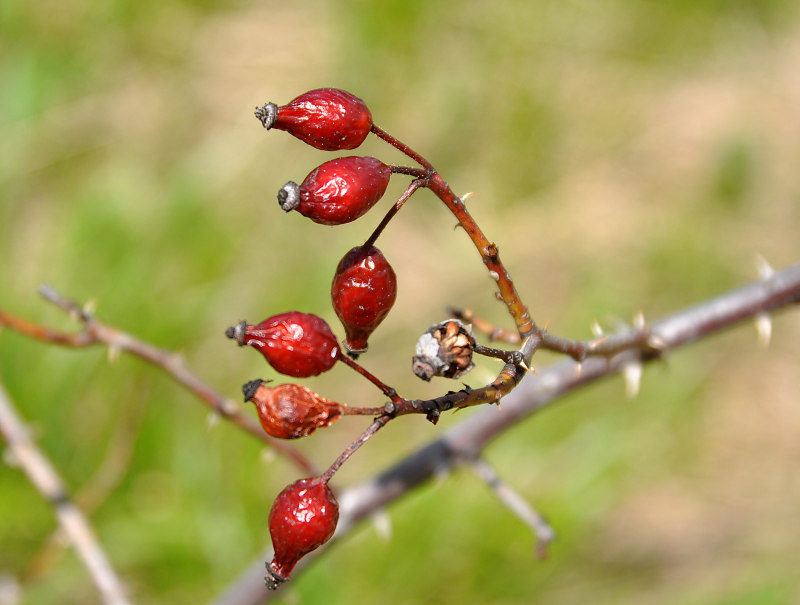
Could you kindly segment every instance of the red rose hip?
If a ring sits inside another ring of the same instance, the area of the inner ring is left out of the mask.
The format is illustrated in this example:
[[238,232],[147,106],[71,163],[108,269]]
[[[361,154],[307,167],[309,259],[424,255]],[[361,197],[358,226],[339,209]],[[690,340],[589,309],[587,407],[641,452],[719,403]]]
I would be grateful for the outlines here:
[[269,516],[269,528],[274,550],[274,556],[271,562],[267,564],[267,588],[274,590],[280,584],[286,581],[298,561],[304,556],[327,542],[333,536],[338,520],[338,504],[326,481],[319,477],[300,479],[284,489],[277,497],[272,506]]
[[330,369],[336,363],[339,353],[338,343],[327,322],[315,315],[292,311],[270,317],[257,325],[248,324],[244,321],[226,330],[226,336],[237,341],[240,346],[248,345],[257,349],[274,369],[283,374],[295,377],[308,377],[317,375]]
[[311,90],[299,96],[286,105],[279,107],[272,102],[256,109],[255,114],[266,129],[274,128],[285,131],[315,148],[328,151],[349,150],[358,147],[368,135],[372,127],[372,115],[363,100],[343,90],[331,88]]
[[397,285],[395,273],[383,254],[374,245],[368,248],[357,247],[350,250],[339,263],[332,284],[331,293],[334,310],[344,326],[346,334],[344,345],[348,353],[356,355],[366,351],[368,338],[386,316],[395,302],[397,291]]
[[338,225],[350,222],[360,217],[379,201],[386,191],[391,175],[391,167],[372,157],[349,156],[328,161],[313,170],[299,186],[293,181],[288,182],[278,193],[278,200],[282,209],[287,212],[296,209],[299,213],[317,223],[327,225]]
[[307,387],[296,384],[281,384],[274,387],[267,386],[266,382],[260,379],[248,382],[242,388],[246,402],[251,401],[255,404],[260,422],[266,433],[274,437],[284,439],[295,439],[312,434],[316,429],[329,426],[341,417],[344,411],[345,405],[325,399]]

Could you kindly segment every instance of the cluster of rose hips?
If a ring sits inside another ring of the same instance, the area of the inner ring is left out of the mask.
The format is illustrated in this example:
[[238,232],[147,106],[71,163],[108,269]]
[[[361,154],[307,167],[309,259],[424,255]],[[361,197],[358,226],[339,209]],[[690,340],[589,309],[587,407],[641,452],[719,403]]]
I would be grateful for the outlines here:
[[[367,350],[368,339],[389,312],[396,299],[397,281],[392,267],[374,243],[381,230],[423,180],[439,176],[425,160],[375,126],[370,112],[362,100],[347,92],[331,88],[312,90],[279,107],[272,103],[256,109],[256,116],[266,129],[283,130],[317,149],[332,151],[350,150],[359,146],[372,131],[422,165],[418,168],[388,165],[373,157],[348,156],[326,162],[310,172],[300,185],[290,181],[277,192],[280,206],[286,213],[293,210],[321,225],[340,225],[360,218],[383,197],[393,172],[417,177],[365,244],[347,252],[337,266],[331,285],[332,305],[346,332],[341,347],[329,325],[316,315],[293,311],[277,314],[255,325],[243,321],[227,330],[226,335],[242,346],[253,346],[278,373],[297,378],[313,377],[332,368],[340,360],[368,378],[396,403],[403,399],[354,361]],[[285,488],[277,497],[269,514],[269,527],[275,554],[268,566],[267,586],[273,589],[286,580],[300,558],[331,539],[338,519],[338,504],[327,482],[338,466],[334,465],[322,476],[302,479]],[[294,384],[271,386],[259,378],[242,386],[246,401],[254,402],[263,429],[273,437],[288,439],[302,438],[350,413],[372,413],[380,416],[380,409],[352,411],[346,405],[327,400],[305,386]],[[427,381],[436,375],[457,377],[470,369],[474,340],[469,329],[455,319],[433,327],[420,340],[413,362],[414,373]]]

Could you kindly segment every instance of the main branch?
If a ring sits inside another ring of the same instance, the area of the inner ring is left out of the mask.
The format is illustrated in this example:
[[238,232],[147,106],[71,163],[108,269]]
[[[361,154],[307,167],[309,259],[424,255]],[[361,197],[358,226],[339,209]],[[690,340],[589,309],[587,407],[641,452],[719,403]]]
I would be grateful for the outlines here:
[[[356,524],[444,471],[473,460],[490,442],[521,421],[561,398],[566,393],[622,371],[631,364],[647,362],[653,358],[636,349],[628,349],[612,357],[589,357],[579,363],[572,360],[566,360],[542,371],[540,377],[526,381],[503,399],[502,412],[493,407],[484,408],[460,423],[443,435],[364,483],[345,490],[340,496],[340,519],[334,541],[346,537]],[[747,320],[756,320],[774,311],[800,303],[800,263],[758,281],[667,317],[650,324],[650,333],[658,342],[662,354],[713,335]],[[270,552],[260,556],[224,594],[214,601],[212,605],[255,605],[269,601],[275,595],[266,591],[263,584],[263,559],[272,557]],[[301,562],[301,566],[323,553],[324,548]],[[624,339],[636,329],[613,335]],[[299,567],[294,574],[302,573]]]

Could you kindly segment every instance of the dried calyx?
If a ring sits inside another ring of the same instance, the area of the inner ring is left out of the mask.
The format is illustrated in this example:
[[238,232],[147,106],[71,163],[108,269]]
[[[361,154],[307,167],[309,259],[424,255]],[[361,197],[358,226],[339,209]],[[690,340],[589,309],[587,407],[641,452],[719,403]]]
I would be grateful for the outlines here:
[[455,318],[434,325],[419,338],[416,347],[416,353],[412,360],[412,369],[415,375],[424,380],[429,381],[435,376],[441,376],[449,378],[458,378],[471,370],[474,366],[472,359],[475,342],[472,332],[471,325],[465,324]]

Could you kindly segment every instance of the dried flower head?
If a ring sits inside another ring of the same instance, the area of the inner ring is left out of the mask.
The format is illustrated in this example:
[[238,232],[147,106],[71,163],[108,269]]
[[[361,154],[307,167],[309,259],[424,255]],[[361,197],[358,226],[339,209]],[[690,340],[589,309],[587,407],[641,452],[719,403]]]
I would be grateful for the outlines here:
[[429,381],[434,376],[441,376],[451,378],[457,378],[470,371],[474,366],[472,355],[475,344],[471,326],[456,319],[450,319],[433,326],[420,337],[416,346],[416,354],[412,360],[412,369],[415,375],[424,380]]
[[305,386],[294,384],[281,384],[270,388],[264,380],[257,379],[246,383],[242,388],[246,401],[251,401],[255,404],[261,425],[268,434],[274,437],[284,439],[295,439],[312,434],[316,429],[329,426],[339,419],[344,412],[344,405],[324,398]]

